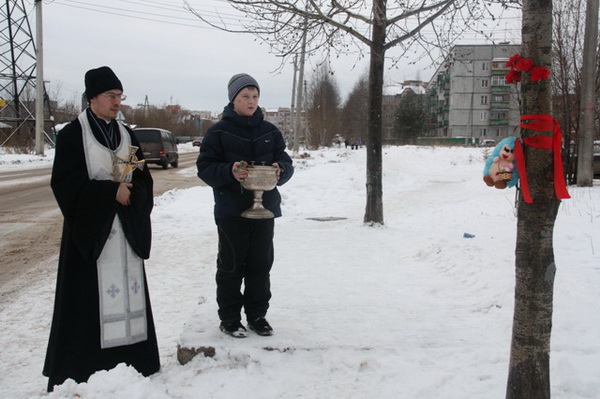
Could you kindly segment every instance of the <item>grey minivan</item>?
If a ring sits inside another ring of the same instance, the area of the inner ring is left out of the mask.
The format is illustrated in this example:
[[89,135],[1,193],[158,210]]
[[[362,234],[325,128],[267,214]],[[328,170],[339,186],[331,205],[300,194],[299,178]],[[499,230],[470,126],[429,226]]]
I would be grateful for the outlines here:
[[137,128],[133,130],[136,137],[140,144],[145,159],[148,164],[152,163],[161,165],[163,169],[167,169],[169,164],[176,169],[178,166],[178,153],[176,141],[172,133],[167,130],[159,128]]

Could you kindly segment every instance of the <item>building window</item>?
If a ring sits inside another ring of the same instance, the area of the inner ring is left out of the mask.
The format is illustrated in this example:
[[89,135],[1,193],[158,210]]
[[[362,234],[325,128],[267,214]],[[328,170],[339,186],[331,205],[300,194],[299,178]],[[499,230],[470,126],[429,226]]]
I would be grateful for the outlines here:
[[482,65],[482,71],[486,71],[489,70],[489,66],[487,62],[483,62]]
[[497,112],[492,112],[491,118],[494,119],[507,119],[508,117],[508,116],[507,112],[499,111],[495,111]]
[[484,88],[489,86],[489,83],[488,79],[482,79],[481,83],[481,87],[485,87]]
[[492,86],[501,86],[508,85],[508,83],[506,81],[505,76],[492,76]]
[[481,98],[481,104],[483,105],[487,105],[488,103],[488,96],[486,95],[482,95]]
[[499,137],[504,136],[504,129],[500,128],[499,128],[497,129],[496,130],[496,136]]
[[488,113],[484,111],[480,113],[480,120],[482,121],[486,121],[488,117]]
[[509,95],[505,94],[495,94],[493,97],[493,101],[496,102],[509,102]]
[[487,135],[487,128],[480,128],[480,137],[486,137]]
[[492,68],[495,69],[504,69],[508,68],[506,66],[507,60],[505,61],[493,61],[492,64]]

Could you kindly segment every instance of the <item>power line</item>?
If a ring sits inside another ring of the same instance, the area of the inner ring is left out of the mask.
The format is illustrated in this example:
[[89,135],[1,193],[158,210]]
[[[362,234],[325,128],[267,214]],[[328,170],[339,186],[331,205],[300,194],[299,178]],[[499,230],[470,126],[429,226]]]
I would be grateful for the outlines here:
[[[154,22],[172,25],[190,27],[204,29],[214,29],[206,26],[197,18],[191,16],[191,12],[183,8],[177,8],[174,6],[165,7],[165,5],[160,5],[155,2],[146,2],[151,4],[142,3],[134,1],[119,0],[132,5],[157,10],[167,10],[171,13],[183,15],[188,15],[189,17],[165,14],[164,12],[158,12],[143,11],[140,9],[134,9],[111,6],[105,3],[89,2],[74,0],[54,0],[52,4],[111,15],[139,20]],[[241,27],[240,18],[236,17],[231,14],[227,14],[217,11],[201,10],[202,14],[205,15],[217,17],[221,20],[226,20],[238,22]]]
[[[53,0],[52,4],[133,19],[172,25],[204,29],[215,29],[206,25],[197,18],[191,16],[191,12],[184,7],[182,2],[177,5],[162,1],[152,0],[141,1],[137,0],[114,0],[130,5],[134,9],[107,5],[106,2],[99,3],[95,1],[73,0]],[[192,4],[193,9],[207,19],[216,19],[215,26],[225,22],[234,30],[244,30],[253,19],[241,14],[236,15],[223,9],[226,7],[232,11],[226,0],[210,0],[208,5],[206,1],[199,5]],[[497,38],[502,33],[510,32],[512,30],[498,28],[497,22],[486,29],[482,29],[489,37],[493,33]],[[517,21],[521,19],[517,16],[512,17],[502,16],[503,21],[512,20]],[[473,39],[478,41],[478,34],[473,34]],[[429,34],[427,27],[422,33]],[[436,34],[432,30],[430,34]]]

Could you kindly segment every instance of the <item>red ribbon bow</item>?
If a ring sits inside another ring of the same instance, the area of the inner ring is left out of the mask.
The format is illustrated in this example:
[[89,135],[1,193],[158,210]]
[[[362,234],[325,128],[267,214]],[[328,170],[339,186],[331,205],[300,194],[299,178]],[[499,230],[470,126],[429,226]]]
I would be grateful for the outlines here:
[[[564,177],[561,151],[562,141],[562,133],[560,129],[559,122],[550,115],[546,114],[532,114],[530,115],[522,115],[521,120],[520,127],[527,130],[543,132],[553,131],[553,136],[534,136],[521,139],[523,143],[536,148],[553,150],[554,176],[554,189],[557,199],[564,199],[570,198],[566,186]],[[526,170],[524,153],[520,138],[517,139],[515,145],[515,156],[521,182],[521,188],[525,202],[529,203],[533,203],[529,187]],[[523,120],[534,120],[529,123],[524,123]]]

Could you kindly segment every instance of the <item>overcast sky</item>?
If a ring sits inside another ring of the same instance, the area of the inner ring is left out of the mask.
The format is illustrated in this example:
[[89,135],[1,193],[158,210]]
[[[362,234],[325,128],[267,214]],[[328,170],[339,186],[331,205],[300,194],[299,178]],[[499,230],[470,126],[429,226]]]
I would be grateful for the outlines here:
[[[289,62],[279,73],[275,73],[282,59],[268,52],[268,47],[252,35],[223,32],[207,26],[185,9],[183,0],[53,0],[43,2],[44,62],[44,79],[48,81],[47,90],[52,99],[69,100],[79,98],[84,90],[83,78],[86,71],[104,65],[110,66],[121,80],[128,97],[125,104],[135,107],[147,98],[150,104],[158,106],[177,104],[189,110],[220,112],[227,103],[227,82],[232,75],[241,72],[249,73],[259,82],[261,89],[260,105],[268,108],[289,107],[291,102],[294,67]],[[361,74],[365,72],[368,64],[366,60],[358,62],[355,56],[346,56],[332,63],[343,101]],[[408,60],[394,69],[386,69],[386,84],[417,78],[427,81],[436,70],[428,61],[408,67]],[[219,13],[227,19],[234,13],[224,0],[189,0],[193,7],[211,17]],[[504,37],[514,43],[520,35],[518,31],[519,21],[513,20],[502,25],[512,37]],[[33,0],[27,0],[25,5],[30,4],[30,22],[35,35],[35,16]],[[310,59],[305,73],[308,79],[315,64],[321,59]]]

